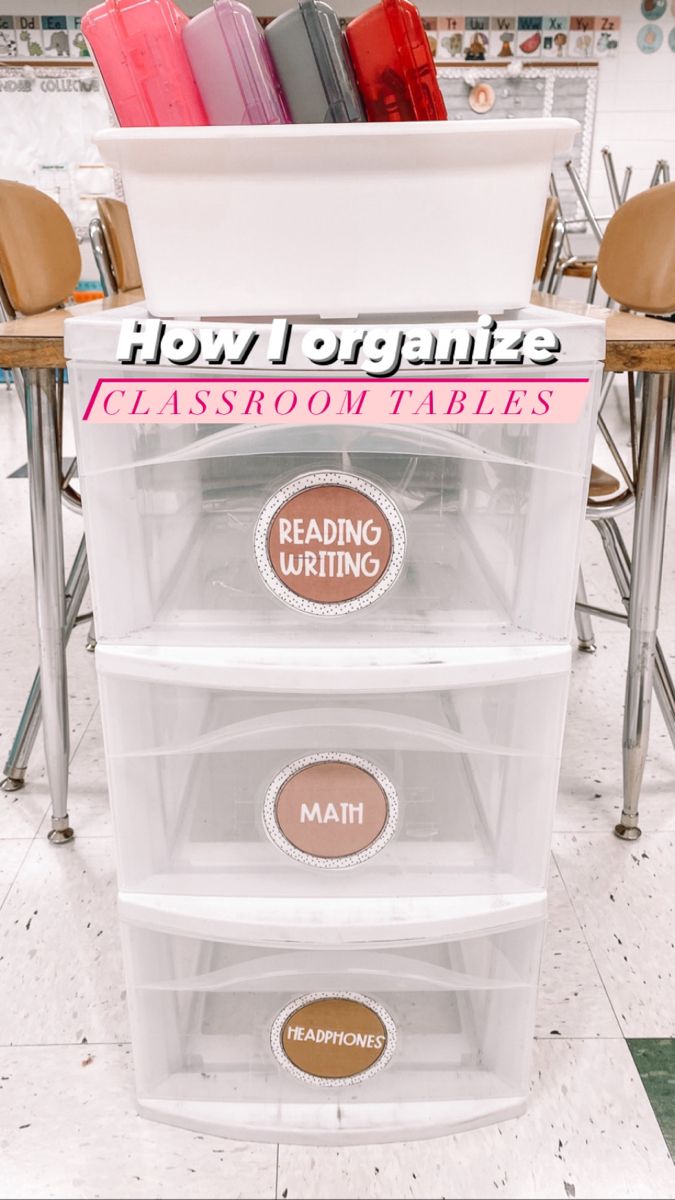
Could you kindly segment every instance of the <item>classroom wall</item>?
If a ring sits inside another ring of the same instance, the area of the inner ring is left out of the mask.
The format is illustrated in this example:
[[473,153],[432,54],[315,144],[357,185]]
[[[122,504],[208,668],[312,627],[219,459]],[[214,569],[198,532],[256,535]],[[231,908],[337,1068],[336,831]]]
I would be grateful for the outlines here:
[[[645,23],[640,0],[420,0],[419,7],[424,15],[534,15],[620,15],[622,22],[619,49],[615,56],[600,61],[598,99],[590,186],[593,200],[599,211],[608,211],[608,195],[599,150],[608,144],[614,153],[619,175],[628,163],[634,167],[633,192],[647,187],[656,159],[669,158],[675,179],[675,53],[668,47],[668,35],[675,26],[675,0],[667,0],[665,15],[657,23],[664,31],[663,45],[655,54],[646,55],[637,48],[637,33]],[[52,0],[48,3],[30,0],[4,0],[3,11],[30,13],[40,11],[82,15],[90,5],[86,0]],[[290,0],[248,0],[257,15],[274,15],[290,7]],[[366,7],[368,0],[332,0],[340,15],[355,15]],[[205,7],[205,0],[183,0],[183,6],[191,15]]]

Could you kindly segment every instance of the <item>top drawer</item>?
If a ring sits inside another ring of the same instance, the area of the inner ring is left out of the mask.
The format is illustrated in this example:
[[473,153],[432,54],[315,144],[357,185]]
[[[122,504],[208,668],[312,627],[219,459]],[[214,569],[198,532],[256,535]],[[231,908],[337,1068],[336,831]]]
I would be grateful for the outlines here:
[[[468,425],[442,428],[306,426],[79,425],[79,456],[98,638],[164,644],[279,645],[292,637],[294,645],[489,645],[566,639],[572,614],[577,548],[585,500],[591,403],[578,426]],[[85,397],[94,386],[98,371],[80,367],[78,391]]]

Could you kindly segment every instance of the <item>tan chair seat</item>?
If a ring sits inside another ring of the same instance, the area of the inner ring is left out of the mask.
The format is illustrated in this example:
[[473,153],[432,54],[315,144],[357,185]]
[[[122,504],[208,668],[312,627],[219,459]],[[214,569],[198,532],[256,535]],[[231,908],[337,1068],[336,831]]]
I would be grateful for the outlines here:
[[619,491],[621,486],[619,480],[603,469],[593,464],[591,470],[591,474],[589,488],[589,499],[595,500],[605,498],[613,495]]
[[596,259],[575,259],[574,261],[564,264],[561,268],[561,272],[565,277],[572,278],[577,278],[590,279],[597,265]]

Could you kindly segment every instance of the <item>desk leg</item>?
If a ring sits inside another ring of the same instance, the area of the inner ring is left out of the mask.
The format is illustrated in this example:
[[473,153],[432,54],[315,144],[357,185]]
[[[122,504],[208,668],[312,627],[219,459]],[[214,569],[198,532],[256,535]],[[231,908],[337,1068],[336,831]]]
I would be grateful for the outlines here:
[[624,717],[623,758],[624,803],[620,822],[615,828],[616,836],[628,840],[639,839],[639,799],[648,747],[652,690],[653,683],[668,492],[674,395],[673,377],[666,374],[647,374],[644,381],[634,524],[629,621],[630,636]]
[[55,843],[69,842],[72,837],[67,810],[69,751],[69,726],[66,663],[66,637],[65,592],[61,495],[61,467],[58,435],[58,400],[55,372],[45,369],[32,369],[24,372],[29,487],[40,669],[43,732],[47,775],[52,805],[52,826],[49,838]]

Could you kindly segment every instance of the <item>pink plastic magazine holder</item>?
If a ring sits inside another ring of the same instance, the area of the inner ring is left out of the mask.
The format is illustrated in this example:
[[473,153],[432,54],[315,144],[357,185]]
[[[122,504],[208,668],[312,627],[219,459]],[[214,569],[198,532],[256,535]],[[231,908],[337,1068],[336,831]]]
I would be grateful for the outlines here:
[[199,14],[183,28],[184,45],[210,121],[213,125],[255,125],[288,123],[290,118],[283,93],[260,25],[249,8],[237,0],[214,0],[213,6]]
[[82,30],[89,44],[119,123],[122,127],[207,125],[209,121],[195,82],[182,41],[182,30],[189,18],[170,0],[107,0],[83,16]]

